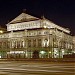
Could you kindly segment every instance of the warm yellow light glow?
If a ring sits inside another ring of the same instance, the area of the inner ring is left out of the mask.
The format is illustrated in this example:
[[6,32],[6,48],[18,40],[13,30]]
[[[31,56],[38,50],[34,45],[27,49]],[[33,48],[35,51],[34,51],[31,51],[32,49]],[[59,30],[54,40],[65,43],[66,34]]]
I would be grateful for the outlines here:
[[61,52],[64,53],[64,50]]
[[51,53],[51,51],[48,52]]
[[2,29],[1,31],[0,29],[0,33],[3,33]]
[[1,54],[0,57],[1,59]]
[[75,49],[74,51],[71,52],[74,53],[75,53]]
[[45,25],[44,28],[47,28]]

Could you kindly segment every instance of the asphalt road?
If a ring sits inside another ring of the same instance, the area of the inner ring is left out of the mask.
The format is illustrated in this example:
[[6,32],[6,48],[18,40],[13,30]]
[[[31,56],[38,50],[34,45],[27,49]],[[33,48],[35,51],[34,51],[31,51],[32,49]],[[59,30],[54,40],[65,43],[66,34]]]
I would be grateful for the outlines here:
[[0,64],[0,75],[75,75],[75,63],[66,63],[60,62],[62,63],[52,62],[20,62],[22,61],[18,62],[19,61],[13,62],[15,61],[11,62],[7,62],[3,61],[5,62],[1,61]]

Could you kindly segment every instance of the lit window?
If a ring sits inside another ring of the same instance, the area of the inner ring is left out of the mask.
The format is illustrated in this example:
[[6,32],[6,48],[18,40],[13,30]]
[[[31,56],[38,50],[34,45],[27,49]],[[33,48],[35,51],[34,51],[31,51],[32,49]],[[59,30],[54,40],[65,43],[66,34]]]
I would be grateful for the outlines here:
[[46,48],[47,46],[48,39],[45,39],[44,42]]
[[45,25],[44,28],[47,28]]

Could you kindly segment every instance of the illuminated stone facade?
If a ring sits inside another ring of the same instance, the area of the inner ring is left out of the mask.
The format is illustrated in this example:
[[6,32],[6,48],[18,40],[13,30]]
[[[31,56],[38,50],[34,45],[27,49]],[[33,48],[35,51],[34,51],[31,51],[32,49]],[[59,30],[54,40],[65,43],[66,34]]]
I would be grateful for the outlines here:
[[66,54],[71,54],[73,49],[73,39],[71,35],[70,36],[70,32],[69,30],[55,24],[47,19],[44,18],[44,17],[41,19],[35,17],[27,14],[25,13],[23,13],[21,14],[13,20],[6,25],[7,27],[7,33],[0,34],[0,58],[63,58],[63,55]]
[[73,41],[74,47],[73,45],[74,49],[73,48],[74,51],[73,52],[75,53],[75,36],[73,36]]

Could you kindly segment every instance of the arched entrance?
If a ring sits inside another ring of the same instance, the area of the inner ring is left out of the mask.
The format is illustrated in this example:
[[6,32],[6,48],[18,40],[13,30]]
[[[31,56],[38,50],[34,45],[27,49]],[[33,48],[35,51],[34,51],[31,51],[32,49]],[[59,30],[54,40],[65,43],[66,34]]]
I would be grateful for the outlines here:
[[39,53],[36,49],[33,53],[33,58],[39,58]]

